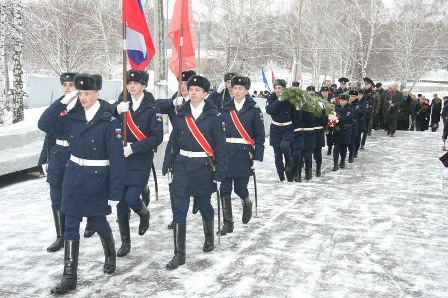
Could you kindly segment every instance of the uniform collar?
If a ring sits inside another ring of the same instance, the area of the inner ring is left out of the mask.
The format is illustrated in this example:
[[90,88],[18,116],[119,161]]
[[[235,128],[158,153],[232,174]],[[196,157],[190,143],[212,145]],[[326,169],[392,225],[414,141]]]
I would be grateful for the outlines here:
[[194,118],[197,119],[202,113],[205,105],[205,101],[204,101],[196,108],[194,108],[192,104],[191,103],[190,101],[191,112]]
[[132,107],[135,112],[138,109],[141,104],[144,97],[144,93],[142,93],[142,95],[137,99],[132,96]]
[[100,107],[100,102],[97,100],[88,110],[84,108],[85,112],[86,119],[88,122],[92,120],[93,119],[95,115],[98,111]]
[[235,109],[236,107],[237,112],[241,110],[243,107],[246,100],[244,97],[243,99],[239,104],[234,98]]

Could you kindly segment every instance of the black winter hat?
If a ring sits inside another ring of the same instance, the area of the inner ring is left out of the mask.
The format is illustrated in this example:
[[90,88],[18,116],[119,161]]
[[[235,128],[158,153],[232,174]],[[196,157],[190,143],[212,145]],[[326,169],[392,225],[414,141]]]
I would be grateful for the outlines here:
[[75,78],[75,76],[78,74],[74,72],[65,72],[60,75],[60,82],[62,86],[65,82],[74,82]]
[[375,87],[378,88],[382,87],[382,83],[380,82],[379,82],[375,84]]
[[306,89],[306,91],[315,91],[315,86],[307,86]]
[[292,83],[292,87],[300,87],[300,82],[296,81],[293,81]]
[[343,83],[344,82],[345,83],[349,82],[349,79],[344,77],[342,77],[338,79],[338,82]]
[[350,89],[352,90],[349,90],[349,95],[358,95],[359,91],[358,93],[358,90],[354,89]]
[[132,81],[139,83],[146,86],[148,85],[149,78],[149,74],[145,71],[139,70],[128,70],[126,74],[126,79],[128,84],[129,83]]
[[83,73],[85,74],[79,74],[75,76],[75,88],[78,90],[101,90],[102,86],[102,79],[101,75],[97,74],[89,74]]
[[341,94],[340,96],[339,94],[339,99],[342,100],[348,100],[347,96],[345,95],[347,94]]
[[375,86],[374,82],[370,78],[366,77],[363,78],[364,83],[368,83],[372,85],[373,86]]
[[283,87],[284,88],[286,88],[286,81],[283,79],[276,79],[273,84],[274,88],[277,85],[279,85]]
[[241,76],[233,76],[231,80],[231,85],[232,87],[236,85],[240,85],[244,86],[247,90],[249,90],[251,85],[251,82],[249,77]]
[[188,81],[191,76],[196,75],[196,72],[192,70],[189,70],[182,72],[182,81]]
[[188,89],[192,86],[196,86],[201,87],[204,91],[205,92],[209,92],[210,87],[210,83],[208,79],[202,76],[198,75],[194,75],[190,77],[187,83],[187,87]]
[[320,91],[322,92],[323,91],[330,91],[330,88],[325,86],[321,87]]
[[232,77],[239,75],[235,72],[229,72],[225,74],[224,77],[224,82],[225,82],[232,79]]

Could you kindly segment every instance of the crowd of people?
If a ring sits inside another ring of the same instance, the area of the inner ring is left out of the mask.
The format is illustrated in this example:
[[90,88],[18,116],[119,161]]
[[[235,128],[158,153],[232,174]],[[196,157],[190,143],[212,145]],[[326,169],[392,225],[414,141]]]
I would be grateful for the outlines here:
[[[172,221],[167,227],[173,230],[174,255],[166,265],[166,270],[174,270],[186,263],[186,241],[187,217],[191,197],[193,202],[192,213],[200,212],[203,224],[204,242],[202,249],[207,253],[214,250],[215,235],[224,236],[235,231],[231,196],[233,192],[240,198],[243,210],[240,221],[247,225],[252,217],[253,203],[248,190],[249,178],[259,170],[263,161],[265,136],[263,113],[250,93],[251,78],[234,73],[226,73],[220,86],[211,93],[209,79],[190,70],[182,72],[180,90],[168,99],[156,99],[146,89],[150,77],[146,71],[129,70],[126,75],[127,90],[112,104],[100,99],[99,92],[102,88],[102,77],[95,74],[64,73],[60,77],[63,95],[44,111],[38,122],[39,128],[47,134],[39,163],[45,171],[50,188],[51,205],[56,232],[56,240],[47,249],[50,253],[64,249],[64,267],[62,280],[50,291],[55,294],[64,294],[76,288],[80,237],[80,222],[87,217],[86,238],[96,233],[100,236],[105,258],[103,273],[112,274],[116,268],[116,257],[126,257],[131,249],[129,218],[132,211],[139,215],[138,235],[143,236],[149,228],[150,215],[148,182],[155,152],[163,139],[162,114],[167,114],[173,127],[164,155],[162,171],[169,185]],[[322,176],[322,148],[327,147],[327,155],[333,155],[333,172],[346,167],[346,157],[348,152],[348,163],[353,163],[373,129],[385,129],[392,138],[398,129],[437,130],[441,115],[446,119],[448,108],[442,110],[440,100],[434,99],[430,106],[421,95],[415,99],[405,90],[402,94],[395,82],[387,91],[367,77],[363,79],[363,87],[342,77],[337,88],[326,81],[318,91],[311,85],[305,89],[310,97],[319,97],[335,109],[331,114],[323,103],[317,115],[289,101],[285,95],[286,81],[278,78],[274,83],[274,92],[267,95],[266,113],[271,116],[269,143],[273,148],[279,181],[301,182],[303,167],[306,181],[313,178],[312,159],[316,162],[315,177]],[[112,230],[106,218],[112,211],[116,207],[121,246],[116,250]],[[215,232],[215,211],[211,203],[211,195],[216,192],[222,207],[223,225]],[[300,90],[300,83],[294,81],[291,88]]]

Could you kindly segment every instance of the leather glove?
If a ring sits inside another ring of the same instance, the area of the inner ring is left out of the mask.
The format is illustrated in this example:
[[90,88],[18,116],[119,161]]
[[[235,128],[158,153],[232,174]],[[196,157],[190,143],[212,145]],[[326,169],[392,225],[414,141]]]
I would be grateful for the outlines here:
[[127,146],[123,148],[124,152],[124,156],[127,157],[132,154],[133,154],[133,151],[130,144],[127,144]]
[[108,205],[112,207],[116,207],[119,202],[119,201],[112,200],[108,200]]
[[47,176],[47,170],[48,166],[46,163],[41,165],[42,169],[44,175]]
[[119,114],[124,113],[128,111],[129,111],[129,102],[121,102],[117,105],[116,109]]
[[183,103],[183,97],[178,97],[174,99],[173,102],[173,106],[175,107],[179,105],[182,105]]
[[170,183],[171,185],[173,178],[173,176],[171,172],[167,172],[166,175],[164,175],[169,185]]
[[259,169],[261,168],[262,164],[262,162],[257,160],[253,160],[253,164],[251,168],[254,172]]
[[222,93],[223,91],[226,87],[226,83],[224,82],[222,83],[221,83],[217,89],[218,94],[219,93]]
[[220,188],[221,182],[219,181],[214,180],[213,182],[217,185],[217,189],[220,190]]
[[72,91],[63,97],[60,102],[63,104],[67,105],[68,104],[75,98],[76,98],[78,94],[78,90],[73,90],[75,91]]

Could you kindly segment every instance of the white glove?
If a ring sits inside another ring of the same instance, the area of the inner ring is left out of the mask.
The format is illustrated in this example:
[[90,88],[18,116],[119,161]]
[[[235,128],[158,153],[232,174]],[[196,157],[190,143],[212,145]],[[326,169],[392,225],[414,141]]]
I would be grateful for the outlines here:
[[173,176],[171,172],[167,172],[166,176],[165,174],[166,181],[167,179],[168,184],[171,184],[173,179]]
[[254,172],[259,169],[261,168],[262,164],[262,162],[257,160],[253,160],[253,164],[251,168]]
[[47,169],[48,165],[46,163],[41,165],[42,169],[44,175],[47,176]]
[[119,201],[112,200],[108,200],[108,205],[112,207],[116,207],[119,202]]
[[219,181],[214,180],[213,182],[217,185],[217,190],[221,190],[220,189],[221,182]]
[[126,145],[127,146],[123,148],[124,152],[124,156],[127,157],[131,155],[132,153],[133,155],[133,151],[130,144],[129,143]]
[[219,93],[223,93],[221,92],[226,88],[226,84],[224,81],[223,84],[222,82],[218,88],[217,87],[217,92]]
[[175,107],[179,105],[182,105],[183,103],[183,97],[178,97],[174,99],[173,102],[173,106]]
[[120,102],[117,106],[116,109],[119,114],[124,113],[128,111],[129,111],[129,102],[122,102],[124,101]]
[[282,101],[285,100],[280,97],[278,97],[279,102],[280,101]]
[[78,90],[73,90],[75,91],[72,91],[63,97],[60,102],[63,104],[67,105],[68,104],[75,98],[76,98],[78,94]]

